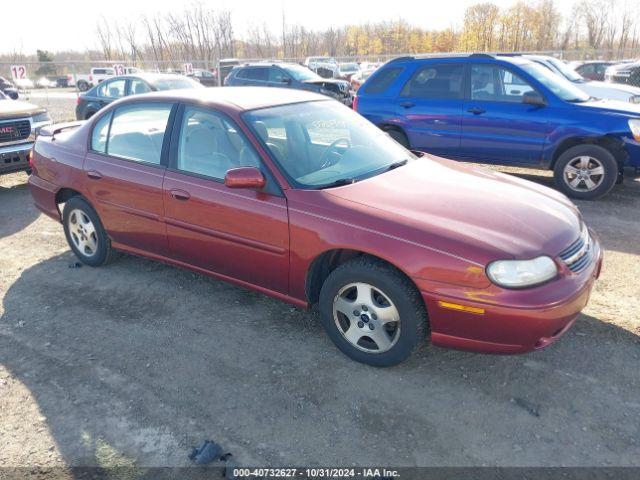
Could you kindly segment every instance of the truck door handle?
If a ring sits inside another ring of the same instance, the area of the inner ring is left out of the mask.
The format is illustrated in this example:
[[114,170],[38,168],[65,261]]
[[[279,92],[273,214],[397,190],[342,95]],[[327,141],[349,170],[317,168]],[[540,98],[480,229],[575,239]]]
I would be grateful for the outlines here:
[[182,190],[176,189],[172,189],[171,191],[170,189],[170,194],[174,199],[178,200],[185,201],[190,199],[190,194],[187,192]]
[[94,170],[90,170],[86,172],[88,178],[95,180],[98,180],[102,178],[102,175],[98,172]]
[[415,104],[412,102],[402,102],[401,101],[400,106],[407,109],[413,107]]
[[467,110],[468,112],[474,114],[474,115],[478,115],[486,112],[486,110],[479,107],[474,107]]

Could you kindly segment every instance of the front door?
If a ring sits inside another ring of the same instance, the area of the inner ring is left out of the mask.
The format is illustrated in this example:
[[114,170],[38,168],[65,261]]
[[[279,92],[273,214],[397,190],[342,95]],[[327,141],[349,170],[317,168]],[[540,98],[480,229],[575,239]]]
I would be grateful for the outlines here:
[[84,173],[88,178],[88,196],[113,241],[143,251],[163,255],[167,253],[166,229],[163,220],[164,213],[162,187],[165,168],[162,163],[165,134],[173,105],[168,103],[135,103],[120,107],[101,117],[96,123],[92,132],[91,147],[84,161]]
[[428,63],[418,69],[404,86],[396,102],[396,113],[401,125],[408,136],[411,148],[447,157],[457,157],[460,146],[461,123],[463,103],[464,64],[459,63]]
[[[164,199],[168,239],[171,256],[180,261],[226,276],[283,293],[288,292],[289,250],[288,214],[286,200],[263,166],[256,151],[231,120],[215,110],[186,105],[176,124],[176,131],[172,137],[171,162],[164,179]],[[267,178],[267,185],[263,190],[243,189],[230,189],[223,184],[226,171],[241,166],[255,166],[261,168]]]
[[461,150],[462,157],[469,160],[508,165],[512,164],[535,165],[540,163],[543,147],[549,128],[546,107],[522,103],[524,94],[535,89],[527,82],[506,68],[491,64],[472,64],[470,68],[469,95],[464,105],[462,121]]

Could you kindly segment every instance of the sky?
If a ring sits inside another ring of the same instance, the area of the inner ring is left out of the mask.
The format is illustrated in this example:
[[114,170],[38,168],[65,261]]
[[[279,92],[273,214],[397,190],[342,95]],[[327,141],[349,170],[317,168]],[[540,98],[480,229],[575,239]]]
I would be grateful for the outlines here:
[[[392,20],[402,18],[413,24],[428,29],[438,29],[461,26],[465,9],[481,0],[395,0],[391,2],[376,0],[201,0],[204,4],[214,9],[227,9],[231,11],[236,36],[241,37],[249,25],[266,23],[274,33],[280,32],[282,27],[282,12],[284,8],[287,23],[297,23],[314,30],[335,26]],[[191,0],[182,1],[152,0],[104,0],[72,1],[30,0],[29,11],[34,13],[25,21],[25,10],[11,8],[0,11],[0,29],[2,36],[0,43],[0,53],[20,52],[32,55],[37,48],[51,51],[92,49],[98,47],[95,32],[96,23],[101,16],[118,19],[123,18],[131,19],[143,14],[174,12],[192,3]],[[561,12],[568,12],[574,0],[555,0]],[[512,5],[516,0],[492,0],[501,7]]]

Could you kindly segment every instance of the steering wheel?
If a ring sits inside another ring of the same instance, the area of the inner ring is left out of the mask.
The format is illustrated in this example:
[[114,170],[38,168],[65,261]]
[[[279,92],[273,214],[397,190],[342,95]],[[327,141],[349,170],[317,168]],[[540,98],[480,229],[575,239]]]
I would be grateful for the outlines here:
[[[346,143],[347,147],[351,147],[351,142],[349,138],[344,137],[340,137],[334,141],[325,149],[320,158],[320,169],[323,169],[329,166],[335,165],[339,161],[342,156],[335,148],[342,142]],[[332,162],[332,155],[335,161]]]

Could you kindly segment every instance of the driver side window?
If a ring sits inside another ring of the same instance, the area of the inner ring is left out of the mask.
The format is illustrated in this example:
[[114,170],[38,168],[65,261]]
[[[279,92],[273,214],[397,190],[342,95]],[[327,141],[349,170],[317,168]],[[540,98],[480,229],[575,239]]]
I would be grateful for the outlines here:
[[247,166],[260,167],[260,161],[254,149],[236,127],[221,115],[209,110],[192,107],[186,107],[183,115],[177,153],[177,169],[186,172],[205,176],[220,180],[224,179],[226,172],[230,169]]
[[478,64],[471,67],[471,100],[521,103],[524,94],[535,90],[527,82],[509,70],[491,65],[482,65]]

